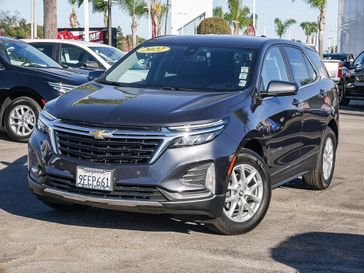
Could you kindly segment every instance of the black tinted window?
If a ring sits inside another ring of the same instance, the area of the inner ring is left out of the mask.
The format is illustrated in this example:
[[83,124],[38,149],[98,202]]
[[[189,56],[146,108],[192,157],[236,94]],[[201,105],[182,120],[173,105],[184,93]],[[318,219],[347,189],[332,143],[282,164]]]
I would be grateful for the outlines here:
[[303,86],[311,82],[312,82],[306,63],[305,58],[301,51],[298,49],[290,47],[285,47],[285,51],[287,55],[288,61],[292,70],[294,79],[296,83],[300,86]]
[[42,43],[32,43],[31,45],[39,50],[45,54],[50,57],[52,57],[53,46],[52,44]]

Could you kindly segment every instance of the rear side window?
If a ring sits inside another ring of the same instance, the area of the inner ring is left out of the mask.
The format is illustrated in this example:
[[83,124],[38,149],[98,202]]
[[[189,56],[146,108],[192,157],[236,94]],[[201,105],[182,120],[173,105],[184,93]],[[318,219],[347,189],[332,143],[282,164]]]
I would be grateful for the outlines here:
[[318,53],[315,51],[310,49],[306,49],[306,53],[313,64],[317,72],[319,72],[322,78],[323,77],[328,78],[329,76],[327,71],[326,68],[322,62],[320,57]]
[[299,86],[303,86],[308,84],[312,82],[313,81],[310,75],[309,69],[308,69],[305,58],[301,51],[301,50],[294,48],[290,47],[286,47],[285,50],[288,60],[290,66],[293,74],[294,80],[298,85]]
[[75,68],[80,68],[85,66],[86,62],[97,62],[96,59],[83,49],[72,45],[62,45],[61,48],[60,54],[60,58],[62,65],[64,65]]
[[48,56],[52,58],[53,45],[52,44],[44,43],[32,43],[31,45],[39,50]]
[[266,91],[270,82],[273,81],[284,81],[288,82],[289,80],[288,74],[286,68],[280,49],[278,47],[274,47],[274,48],[269,49],[265,57],[261,76],[261,85],[260,90],[262,91]]

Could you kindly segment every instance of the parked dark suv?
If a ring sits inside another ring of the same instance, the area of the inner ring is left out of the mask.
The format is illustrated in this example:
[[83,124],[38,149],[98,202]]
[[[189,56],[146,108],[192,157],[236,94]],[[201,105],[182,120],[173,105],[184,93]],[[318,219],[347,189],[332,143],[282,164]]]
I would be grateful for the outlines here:
[[301,176],[307,187],[319,190],[329,187],[333,176],[338,138],[338,96],[334,83],[329,79],[317,53],[303,45],[290,41],[228,36],[168,36],[154,39],[135,49],[103,76],[48,103],[40,116],[38,125],[29,142],[29,185],[34,193],[49,206],[59,209],[73,209],[91,206],[121,210],[189,216],[192,220],[201,221],[218,232],[226,234],[239,234],[251,230],[262,220],[269,206],[272,189]]
[[4,129],[12,140],[19,141],[27,141],[36,125],[36,120],[41,110],[45,103],[72,89],[81,84],[88,82],[88,77],[64,69],[47,56],[38,50],[24,42],[18,40],[0,37],[0,129]]

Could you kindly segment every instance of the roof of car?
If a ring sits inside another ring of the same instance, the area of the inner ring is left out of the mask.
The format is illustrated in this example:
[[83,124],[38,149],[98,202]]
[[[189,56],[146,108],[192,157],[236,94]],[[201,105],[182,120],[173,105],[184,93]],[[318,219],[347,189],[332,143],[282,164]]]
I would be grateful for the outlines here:
[[182,35],[176,36],[168,35],[166,36],[161,36],[148,41],[146,43],[153,43],[158,44],[162,43],[177,44],[187,44],[191,45],[202,44],[206,44],[214,46],[224,46],[228,45],[233,46],[241,46],[253,48],[260,48],[266,45],[282,43],[288,44],[292,44],[301,46],[305,47],[306,45],[292,41],[279,39],[275,39],[263,37],[240,36],[234,35]]
[[96,46],[99,47],[110,47],[109,45],[98,43],[92,42],[88,42],[77,40],[58,39],[24,39],[25,42],[29,43],[33,43],[37,42],[37,43],[41,42],[56,43],[71,44],[76,45],[80,45],[88,47]]

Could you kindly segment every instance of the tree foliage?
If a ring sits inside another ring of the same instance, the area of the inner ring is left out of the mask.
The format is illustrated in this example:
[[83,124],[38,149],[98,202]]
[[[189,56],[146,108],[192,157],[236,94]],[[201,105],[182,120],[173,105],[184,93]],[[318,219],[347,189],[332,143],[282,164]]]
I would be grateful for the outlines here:
[[222,7],[220,6],[218,6],[214,8],[213,11],[213,17],[220,18],[222,19],[224,16],[224,12]]
[[233,27],[233,34],[238,35],[240,30],[243,30],[251,24],[252,24],[252,18],[250,13],[250,9],[246,6],[245,7],[242,0],[228,0],[228,4],[229,12],[224,15],[224,17]]
[[311,43],[313,43],[312,41],[313,35],[317,33],[318,31],[318,26],[316,22],[302,22],[300,25],[300,26],[304,32],[306,37],[306,43],[309,43],[311,37]]
[[293,26],[291,25],[296,24],[296,20],[294,19],[288,19],[284,21],[283,22],[280,18],[276,18],[274,22],[275,26],[275,28],[276,34],[280,37],[278,38],[282,38],[285,33],[286,33],[290,26]]
[[223,19],[222,18],[210,17],[212,18],[207,18],[202,21],[198,26],[197,29],[197,33],[200,34],[231,34],[231,30],[228,23]]
[[[25,19],[21,17],[18,11],[16,11],[13,13],[9,12],[11,11],[0,10],[0,31],[3,36],[15,38],[21,38],[21,39],[30,37],[31,28],[30,23],[28,23]],[[41,26],[38,26],[37,29],[38,37],[42,38],[43,36],[43,30]]]

